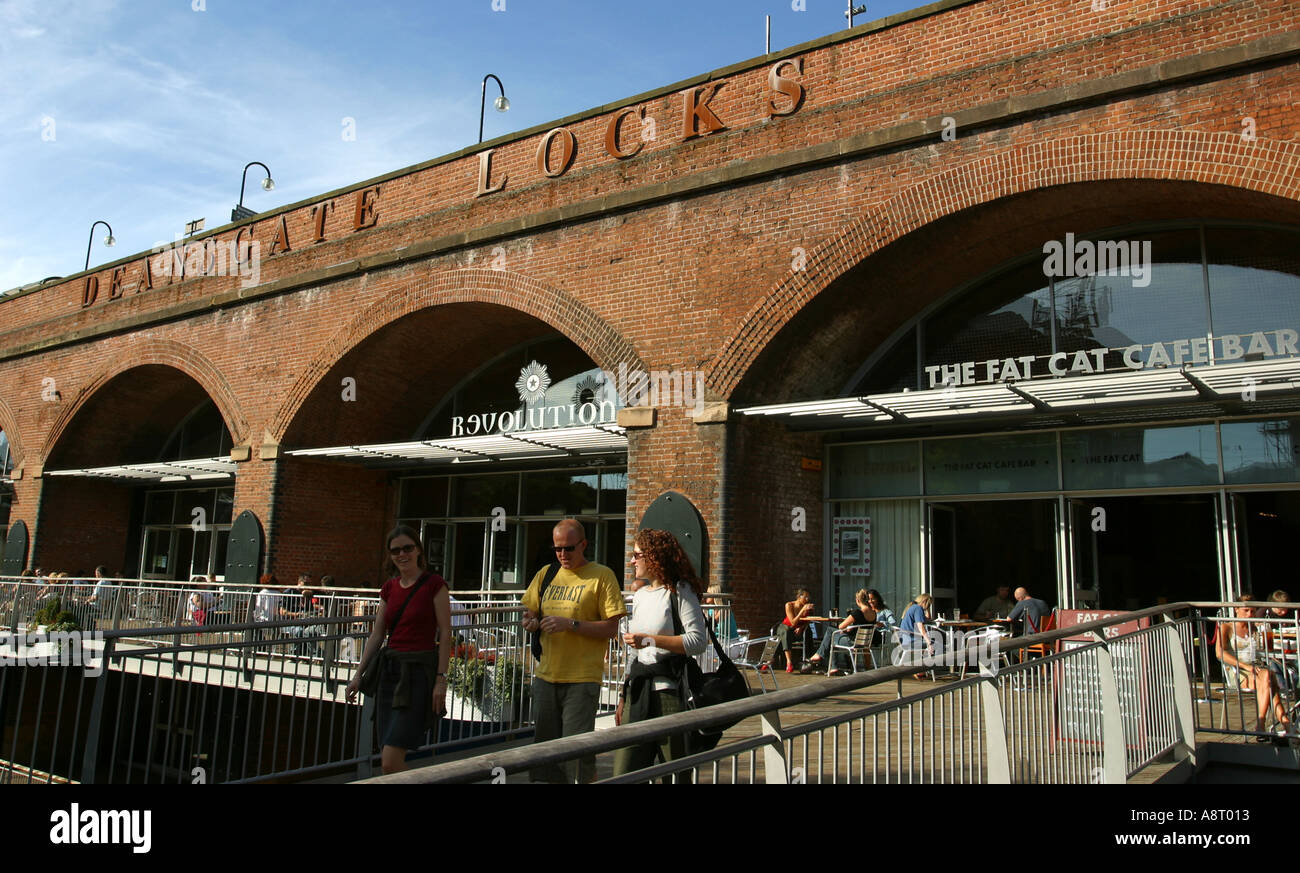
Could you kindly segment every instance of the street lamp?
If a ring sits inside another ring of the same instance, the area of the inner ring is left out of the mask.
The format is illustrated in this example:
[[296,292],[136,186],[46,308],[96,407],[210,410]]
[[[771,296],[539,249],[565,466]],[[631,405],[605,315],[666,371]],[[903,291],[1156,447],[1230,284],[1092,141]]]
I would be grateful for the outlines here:
[[271,176],[271,172],[267,166],[260,162],[255,161],[249,163],[245,166],[241,180],[241,189],[239,203],[231,212],[231,221],[238,221],[256,215],[256,212],[243,206],[243,200],[248,169],[254,166],[259,166],[266,170],[266,177],[260,182],[263,189],[269,191],[274,189],[274,182]]
[[482,84],[481,106],[480,119],[479,142],[483,142],[483,131],[486,100],[486,87],[488,79],[494,80],[497,84],[501,92],[500,96],[494,100],[494,108],[499,112],[505,112],[509,110],[510,104],[504,93],[504,88],[499,78],[494,75],[489,73],[484,78]]
[[108,229],[108,235],[104,241],[105,246],[110,247],[115,246],[115,240],[111,226],[106,221],[98,220],[91,225],[88,241],[87,251],[85,265],[84,269],[88,271],[91,247],[93,240],[93,233],[96,226],[102,224]]

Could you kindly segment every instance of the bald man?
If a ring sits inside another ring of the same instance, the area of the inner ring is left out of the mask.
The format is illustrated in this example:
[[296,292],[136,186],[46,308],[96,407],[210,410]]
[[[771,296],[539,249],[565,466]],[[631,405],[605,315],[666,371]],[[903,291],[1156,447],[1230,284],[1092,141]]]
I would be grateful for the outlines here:
[[[553,545],[558,567],[551,565],[536,573],[522,599],[525,631],[540,633],[541,653],[532,687],[535,724],[535,743],[594,730],[608,641],[616,635],[620,619],[626,614],[622,593],[612,569],[585,559],[586,540],[584,527],[575,519],[564,519],[553,530]],[[577,762],[576,773],[571,764],[567,774],[554,765],[533,770],[532,781],[590,783],[596,776],[594,755]],[[554,575],[542,594],[541,590],[548,575]]]
[[1023,617],[1026,621],[1026,633],[1031,634],[1040,632],[1043,626],[1043,620],[1052,614],[1052,609],[1047,603],[1040,599],[1032,597],[1024,587],[1015,589],[1014,596],[1017,602],[1008,617],[1013,622]]

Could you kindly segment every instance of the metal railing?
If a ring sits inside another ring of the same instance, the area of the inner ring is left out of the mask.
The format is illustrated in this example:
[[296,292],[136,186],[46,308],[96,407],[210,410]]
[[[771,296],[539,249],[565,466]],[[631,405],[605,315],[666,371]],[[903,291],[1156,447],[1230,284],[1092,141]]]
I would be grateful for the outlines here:
[[[356,777],[369,775],[374,762],[370,700],[348,705],[342,692],[355,670],[380,601],[371,589],[317,589],[313,600],[277,591],[273,608],[257,600],[261,587],[114,579],[92,602],[93,582],[74,580],[44,582],[8,577],[0,582],[0,687],[0,781],[241,782],[312,778],[350,769]],[[453,645],[446,716],[419,751],[452,749],[531,733],[532,660],[521,625],[522,607],[497,592],[454,592]],[[57,597],[81,628],[75,655],[56,667],[28,663],[27,655],[48,644],[25,638],[37,610]],[[611,690],[621,685],[625,665],[620,641],[610,643],[605,682]],[[705,608],[725,629],[730,604]],[[602,706],[612,712],[614,695],[609,691]]]
[[[606,776],[604,782],[643,782],[667,778],[706,782],[874,782],[891,783],[980,782],[1122,783],[1163,757],[1194,766],[1196,753],[1189,652],[1184,644],[1197,618],[1191,604],[1166,605],[1008,641],[1001,654],[1020,653],[1033,645],[1064,643],[1070,648],[1001,668],[998,658],[982,665],[979,675],[936,685],[921,693],[901,697],[902,679],[926,664],[912,662],[753,697],[744,700],[368,780],[379,783],[479,783],[595,754],[607,774],[610,754],[622,747],[655,741],[665,735],[740,722],[713,750],[618,776]],[[845,711],[796,723],[800,709],[827,698],[871,689],[888,690],[898,682],[896,699],[863,702]],[[1120,626],[1139,619],[1152,624],[1121,635]]]
[[[1300,603],[1250,602],[1257,614],[1244,618],[1230,614],[1242,604],[1197,603],[1197,617],[1189,629],[1188,651],[1196,653],[1191,665],[1195,683],[1197,726],[1201,732],[1233,737],[1277,738],[1282,730],[1275,715],[1279,708],[1294,725],[1300,715],[1300,650],[1297,644],[1300,626],[1297,616]],[[1223,661],[1219,655],[1224,647],[1242,667]],[[1268,703],[1259,725],[1261,697]],[[1288,613],[1280,616],[1268,611],[1275,608]]]
[[[0,635],[0,782],[107,782],[111,783],[292,781],[350,773],[354,778],[369,775],[378,763],[372,729],[373,701],[365,696],[350,704],[343,693],[358,664],[343,657],[350,646],[358,653],[373,620],[373,615],[220,625],[108,630],[46,636]],[[530,669],[521,639],[507,627],[518,625],[518,607],[468,609],[456,629],[445,717],[421,745],[421,751],[454,749],[531,732]]]

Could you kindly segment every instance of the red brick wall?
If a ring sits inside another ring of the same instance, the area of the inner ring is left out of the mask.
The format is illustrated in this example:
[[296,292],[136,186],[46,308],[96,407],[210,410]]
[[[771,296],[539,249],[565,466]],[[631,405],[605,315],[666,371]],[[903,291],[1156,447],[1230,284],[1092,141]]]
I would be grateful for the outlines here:
[[[237,443],[252,447],[252,460],[239,465],[235,510],[253,509],[271,531],[270,561],[283,578],[302,569],[368,578],[391,498],[379,475],[337,467],[314,477],[296,462],[260,460],[265,440],[291,446],[398,438],[471,368],[520,339],[558,329],[601,365],[706,371],[710,396],[740,404],[837,392],[860,361],[897,326],[945,292],[1052,236],[1144,217],[1247,217],[1299,224],[1300,65],[1295,55],[1170,86],[1155,80],[1118,96],[1081,100],[1099,79],[1178,58],[1193,58],[1297,29],[1296,6],[1287,0],[1117,3],[1098,13],[1084,0],[982,0],[801,51],[806,98],[796,114],[766,122],[762,110],[771,59],[718,72],[726,84],[710,104],[730,129],[682,143],[676,91],[641,100],[658,123],[658,138],[633,160],[616,162],[600,148],[609,113],[567,123],[581,141],[575,164],[561,180],[542,180],[532,162],[540,132],[498,142],[492,178],[511,177],[502,193],[474,200],[478,158],[470,153],[379,181],[377,227],[352,233],[352,193],[335,194],[321,244],[309,232],[311,203],[285,212],[292,250],[265,260],[263,283],[419,247],[553,207],[601,206],[596,215],[541,229],[529,224],[481,242],[474,237],[425,257],[335,278],[323,271],[307,286],[181,316],[177,308],[235,288],[236,278],[200,278],[105,302],[112,268],[98,269],[101,301],[83,311],[78,280],[0,303],[0,427],[20,435],[27,476],[17,483],[14,516],[35,524],[36,472],[53,458],[101,457],[114,422],[80,415],[120,387],[134,385],[131,409],[148,418],[147,365],[183,372],[218,404]],[[820,579],[820,510],[809,513],[809,533],[794,537],[787,504],[819,505],[817,477],[796,469],[799,455],[821,456],[812,439],[745,422],[701,426],[666,408],[656,429],[630,435],[629,530],[661,491],[675,489],[697,504],[710,531],[710,579],[749,593],[756,606],[744,620],[759,627],[799,575]],[[45,350],[23,344],[50,342],[120,319],[167,311],[171,319]],[[825,145],[821,159],[736,183],[724,174]],[[1005,118],[995,101],[1032,98],[1054,87],[1079,100]],[[56,498],[40,516],[56,549],[77,508]],[[890,133],[877,148],[843,157],[835,150],[848,138]],[[268,213],[251,222],[265,254],[279,216]],[[359,378],[359,404],[338,402],[343,374]],[[717,183],[693,193],[646,188],[684,180]],[[938,117],[960,118],[956,141],[939,138]],[[618,198],[649,191],[661,200],[623,209]],[[44,378],[55,379],[61,399],[41,400]],[[344,541],[321,536],[328,524],[348,527]],[[1255,119],[1257,140],[1240,137],[1245,115]],[[807,252],[806,269],[791,268],[796,247]],[[928,139],[915,140],[922,119],[933,121]],[[489,269],[500,246],[503,270]],[[344,507],[339,493],[361,495]]]

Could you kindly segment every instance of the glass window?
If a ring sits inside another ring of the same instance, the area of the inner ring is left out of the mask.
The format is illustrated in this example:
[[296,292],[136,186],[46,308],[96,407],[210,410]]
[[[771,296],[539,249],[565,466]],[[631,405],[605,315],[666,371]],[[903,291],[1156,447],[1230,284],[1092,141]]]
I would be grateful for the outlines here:
[[1057,484],[1055,435],[1048,432],[1028,434],[925,441],[924,446],[926,493],[930,495],[1023,492],[1057,490]]
[[1076,242],[1076,247],[1090,245],[1095,264],[1120,262],[1129,266],[1103,274],[1058,280],[1055,286],[1058,351],[1068,353],[1103,348],[1105,370],[1126,370],[1125,351],[1140,346],[1130,352],[1130,360],[1140,362],[1144,368],[1208,364],[1208,348],[1194,346],[1190,340],[1205,337],[1208,327],[1199,230],[1192,229],[1128,235],[1120,239]]
[[507,515],[515,515],[518,507],[518,474],[501,474],[495,475],[456,477],[454,481],[454,515],[458,517],[490,517],[496,507],[504,508]]
[[598,478],[597,474],[577,475],[562,472],[529,474],[525,479],[524,515],[595,515],[597,511],[597,498]]
[[175,499],[175,492],[154,492],[146,495],[145,510],[143,524],[172,524],[173,510]]
[[216,496],[216,506],[214,516],[212,520],[212,524],[231,524],[233,516],[234,488],[225,489],[217,489]]
[[920,495],[920,450],[917,441],[880,444],[831,446],[830,451],[830,499],[845,499],[869,497]]
[[1300,233],[1276,230],[1223,228],[1207,230],[1206,240],[1216,359],[1218,363],[1245,358],[1260,358],[1296,354],[1297,333],[1300,325]]
[[917,376],[916,329],[912,328],[873,364],[862,379],[850,390],[850,394],[858,396],[893,393],[920,387]]
[[[402,483],[402,493],[398,517],[409,518],[443,517],[447,514],[447,503],[448,479],[444,477],[405,478]],[[506,511],[513,512],[513,506],[509,506]]]
[[1112,489],[1217,484],[1219,480],[1215,429],[1213,425],[1175,426],[1177,427],[1074,431],[1062,433],[1062,456],[1064,468],[1064,485],[1067,490]]
[[173,519],[173,523],[179,525],[190,525],[199,517],[195,515],[195,509],[203,509],[202,520],[207,524],[215,523],[214,518],[214,511],[215,491],[210,489],[177,492],[177,497]]
[[1247,422],[1225,422],[1220,426],[1225,480],[1230,485],[1259,483],[1300,481],[1300,418]]
[[12,468],[12,462],[10,456],[10,450],[8,438],[2,430],[0,430],[0,476],[7,476]]
[[[1051,330],[1051,291],[1040,260],[1036,259],[1011,270],[963,294],[927,321],[924,333],[924,366],[934,368],[964,362],[1032,356],[1048,356],[1053,352]],[[922,375],[920,387],[926,389],[941,386],[943,382],[940,371],[928,368]],[[981,372],[977,380],[988,381]]]
[[601,473],[601,481],[600,510],[601,514],[625,514],[627,499],[627,472]]

